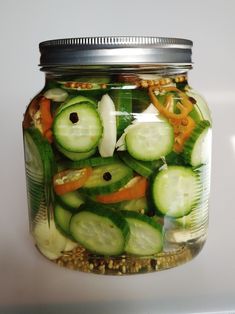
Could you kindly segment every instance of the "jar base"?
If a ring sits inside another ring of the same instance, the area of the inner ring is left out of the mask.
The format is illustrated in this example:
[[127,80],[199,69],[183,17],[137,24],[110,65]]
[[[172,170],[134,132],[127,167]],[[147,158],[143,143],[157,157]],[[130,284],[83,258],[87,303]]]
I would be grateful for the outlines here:
[[62,256],[52,261],[59,266],[74,270],[90,273],[106,275],[127,275],[154,272],[172,268],[183,264],[193,259],[201,250],[207,237],[199,237],[201,238],[180,245],[177,249],[166,252],[163,252],[155,255],[144,257],[132,256],[123,254],[123,255],[116,257],[107,257],[95,255],[89,252],[84,248],[79,246],[73,249],[72,251],[64,252]]

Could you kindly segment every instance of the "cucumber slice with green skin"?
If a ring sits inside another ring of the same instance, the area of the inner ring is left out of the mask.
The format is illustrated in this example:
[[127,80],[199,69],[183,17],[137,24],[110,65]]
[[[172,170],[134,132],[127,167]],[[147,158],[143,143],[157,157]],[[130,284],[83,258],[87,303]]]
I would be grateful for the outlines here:
[[75,97],[74,97],[67,100],[67,101],[60,105],[60,106],[57,110],[56,114],[58,115],[61,111],[70,106],[77,104],[85,103],[90,104],[94,106],[96,106],[96,102],[93,100],[87,97],[80,95]]
[[57,195],[56,198],[58,202],[59,203],[66,209],[72,212],[76,212],[79,207],[83,204],[84,204],[84,197],[77,191],[72,191],[74,192],[70,192],[63,195]]
[[173,151],[166,156],[165,157],[165,163],[168,165],[186,165],[184,158],[181,152],[180,154]]
[[73,161],[77,161],[86,159],[90,157],[96,153],[96,148],[94,148],[91,150],[87,152],[83,153],[78,153],[70,152],[64,149],[58,145],[57,144],[57,149],[65,156],[69,159]]
[[24,130],[24,144],[25,160],[26,176],[28,191],[29,206],[33,217],[34,218],[40,206],[42,199],[46,198],[46,203],[49,204],[50,200],[51,193],[50,186],[52,178],[55,168],[54,158],[52,149],[48,141],[43,138],[39,130],[35,128],[32,128]]
[[138,212],[142,214],[148,212],[148,206],[147,201],[145,197],[141,197],[143,198],[134,199],[129,201],[125,201],[120,204],[120,209],[122,210]]
[[193,169],[189,167],[179,166],[169,166],[165,169],[159,171],[153,180],[152,185],[152,195],[153,201],[160,214],[175,218],[179,218],[186,215],[190,213],[197,204],[200,198],[201,186],[200,182],[199,177]]
[[210,148],[211,150],[211,130],[210,126],[211,126],[210,122],[206,120],[202,121],[196,126],[188,140],[185,142],[184,146],[183,155],[186,162],[190,164],[194,167],[197,167],[208,162],[211,153]]
[[55,140],[62,148],[68,151],[73,152],[88,152],[98,145],[98,143],[102,135],[103,129],[98,113],[92,104],[82,103],[81,104],[77,104],[67,107],[60,112],[55,117],[53,125],[53,132]]
[[114,157],[105,157],[107,158],[99,157],[94,157],[82,160],[72,161],[74,162],[67,161],[63,163],[65,168],[70,168],[74,169],[81,168],[88,166],[94,167],[108,165],[112,164],[119,161],[119,158],[116,156],[112,156]]
[[128,254],[139,255],[143,256],[156,254],[162,251],[163,245],[162,226],[149,217],[135,212],[129,211],[122,211],[121,213],[128,223],[130,230],[130,235],[128,240],[126,244],[125,250]]
[[59,204],[56,204],[54,210],[54,214],[55,222],[58,227],[64,234],[68,236],[70,235],[69,226],[72,215],[72,213]]
[[70,232],[74,239],[88,250],[94,253],[103,255],[108,256],[113,256],[122,254],[124,250],[126,241],[128,237],[129,233],[129,227],[127,223],[123,217],[118,213],[110,209],[105,209],[101,207],[95,208],[88,208],[84,209],[76,214],[72,216],[70,223]]
[[150,97],[149,99],[148,91],[144,89],[145,90],[136,89],[134,90],[132,90],[132,98],[133,106],[135,113],[140,113],[144,111],[149,105],[151,102]]
[[204,119],[203,118],[203,117],[201,112],[197,105],[196,106],[195,104],[193,109],[189,114],[189,115],[196,123],[197,124]]
[[95,167],[91,175],[83,186],[82,188],[87,194],[92,195],[99,195],[104,194],[111,193],[118,190],[126,184],[133,176],[133,170],[128,167],[124,164],[120,162],[116,162],[111,164],[98,167]]
[[49,259],[53,260],[58,258],[62,255],[67,243],[67,238],[57,229],[53,220],[50,220],[50,225],[45,221],[40,222],[36,224],[34,229],[33,231],[33,235],[36,242],[36,244],[39,250],[45,256]]
[[142,176],[147,177],[149,177],[155,170],[159,168],[163,165],[163,161],[160,159],[159,159],[155,161],[140,161],[131,157],[127,152],[119,152],[119,154],[118,154],[124,163],[134,170],[136,172]]
[[112,90],[110,94],[110,95],[114,102],[116,110],[116,115],[117,133],[118,137],[121,136],[127,126],[131,124],[132,118],[132,90],[128,90],[122,89],[120,90]]
[[67,99],[68,95],[68,94],[65,90],[58,88],[51,88],[53,89],[48,89],[44,94],[44,96],[48,99],[52,100],[56,102],[63,102]]
[[172,151],[173,146],[174,142],[174,132],[172,127],[167,121],[162,119],[161,121],[157,122],[146,122],[138,123],[132,126],[128,131],[125,138],[126,142],[126,146],[129,153],[132,157],[138,160],[146,161],[150,161],[159,159],[165,156]]
[[106,95],[103,95],[99,103],[98,104],[98,112],[99,112],[103,127],[103,133],[98,146],[99,152],[102,157],[112,157],[115,149],[117,134],[116,126],[115,109],[114,103],[108,94],[104,94]]

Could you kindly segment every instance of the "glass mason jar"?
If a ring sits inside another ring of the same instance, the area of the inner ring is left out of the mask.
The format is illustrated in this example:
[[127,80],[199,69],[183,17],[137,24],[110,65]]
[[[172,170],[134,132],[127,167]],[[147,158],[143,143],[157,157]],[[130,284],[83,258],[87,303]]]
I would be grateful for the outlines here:
[[192,41],[183,39],[144,37],[102,37],[66,39],[47,41],[40,44],[41,58],[40,68],[46,75],[45,87],[30,103],[24,116],[23,127],[28,202],[31,231],[37,248],[45,257],[61,266],[80,271],[104,274],[134,274],[162,270],[182,264],[196,256],[203,246],[206,238],[208,222],[208,200],[210,185],[211,121],[210,113],[204,99],[189,86],[187,73],[191,66],[191,55]]

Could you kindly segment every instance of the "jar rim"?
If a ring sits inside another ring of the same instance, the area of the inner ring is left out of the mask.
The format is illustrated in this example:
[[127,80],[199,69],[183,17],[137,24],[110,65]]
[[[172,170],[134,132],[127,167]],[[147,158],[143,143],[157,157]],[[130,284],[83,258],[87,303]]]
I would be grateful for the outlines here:
[[40,62],[40,66],[45,67],[51,66],[96,65],[110,65],[114,66],[129,65],[173,64],[191,64],[192,47],[193,43],[191,40],[181,38],[161,37],[139,36],[107,36],[103,37],[88,37],[70,38],[49,40],[40,43],[39,48],[41,55]]

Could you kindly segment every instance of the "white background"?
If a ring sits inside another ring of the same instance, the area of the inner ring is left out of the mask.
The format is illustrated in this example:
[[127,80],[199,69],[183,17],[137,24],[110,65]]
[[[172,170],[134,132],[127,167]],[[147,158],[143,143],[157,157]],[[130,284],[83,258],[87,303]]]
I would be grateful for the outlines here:
[[[187,0],[168,1],[150,0],[139,1],[109,0],[90,1],[80,0],[42,0],[38,1],[34,0],[0,0],[0,133],[1,137],[0,146],[1,183],[0,188],[1,205],[0,212],[0,313],[162,313],[199,313],[221,311],[228,314],[235,310],[235,130],[235,81],[234,77],[235,39],[235,1]],[[193,58],[195,65],[190,74],[190,83],[206,97],[211,107],[214,123],[213,165],[209,236],[206,246],[197,258],[184,266],[159,273],[127,277],[105,277],[74,272],[56,267],[40,256],[34,248],[28,233],[28,227],[21,128],[22,115],[28,102],[43,85],[43,75],[36,66],[39,62],[38,42],[49,39],[68,37],[95,36],[100,35],[140,35],[167,36],[188,38],[194,40]]]

